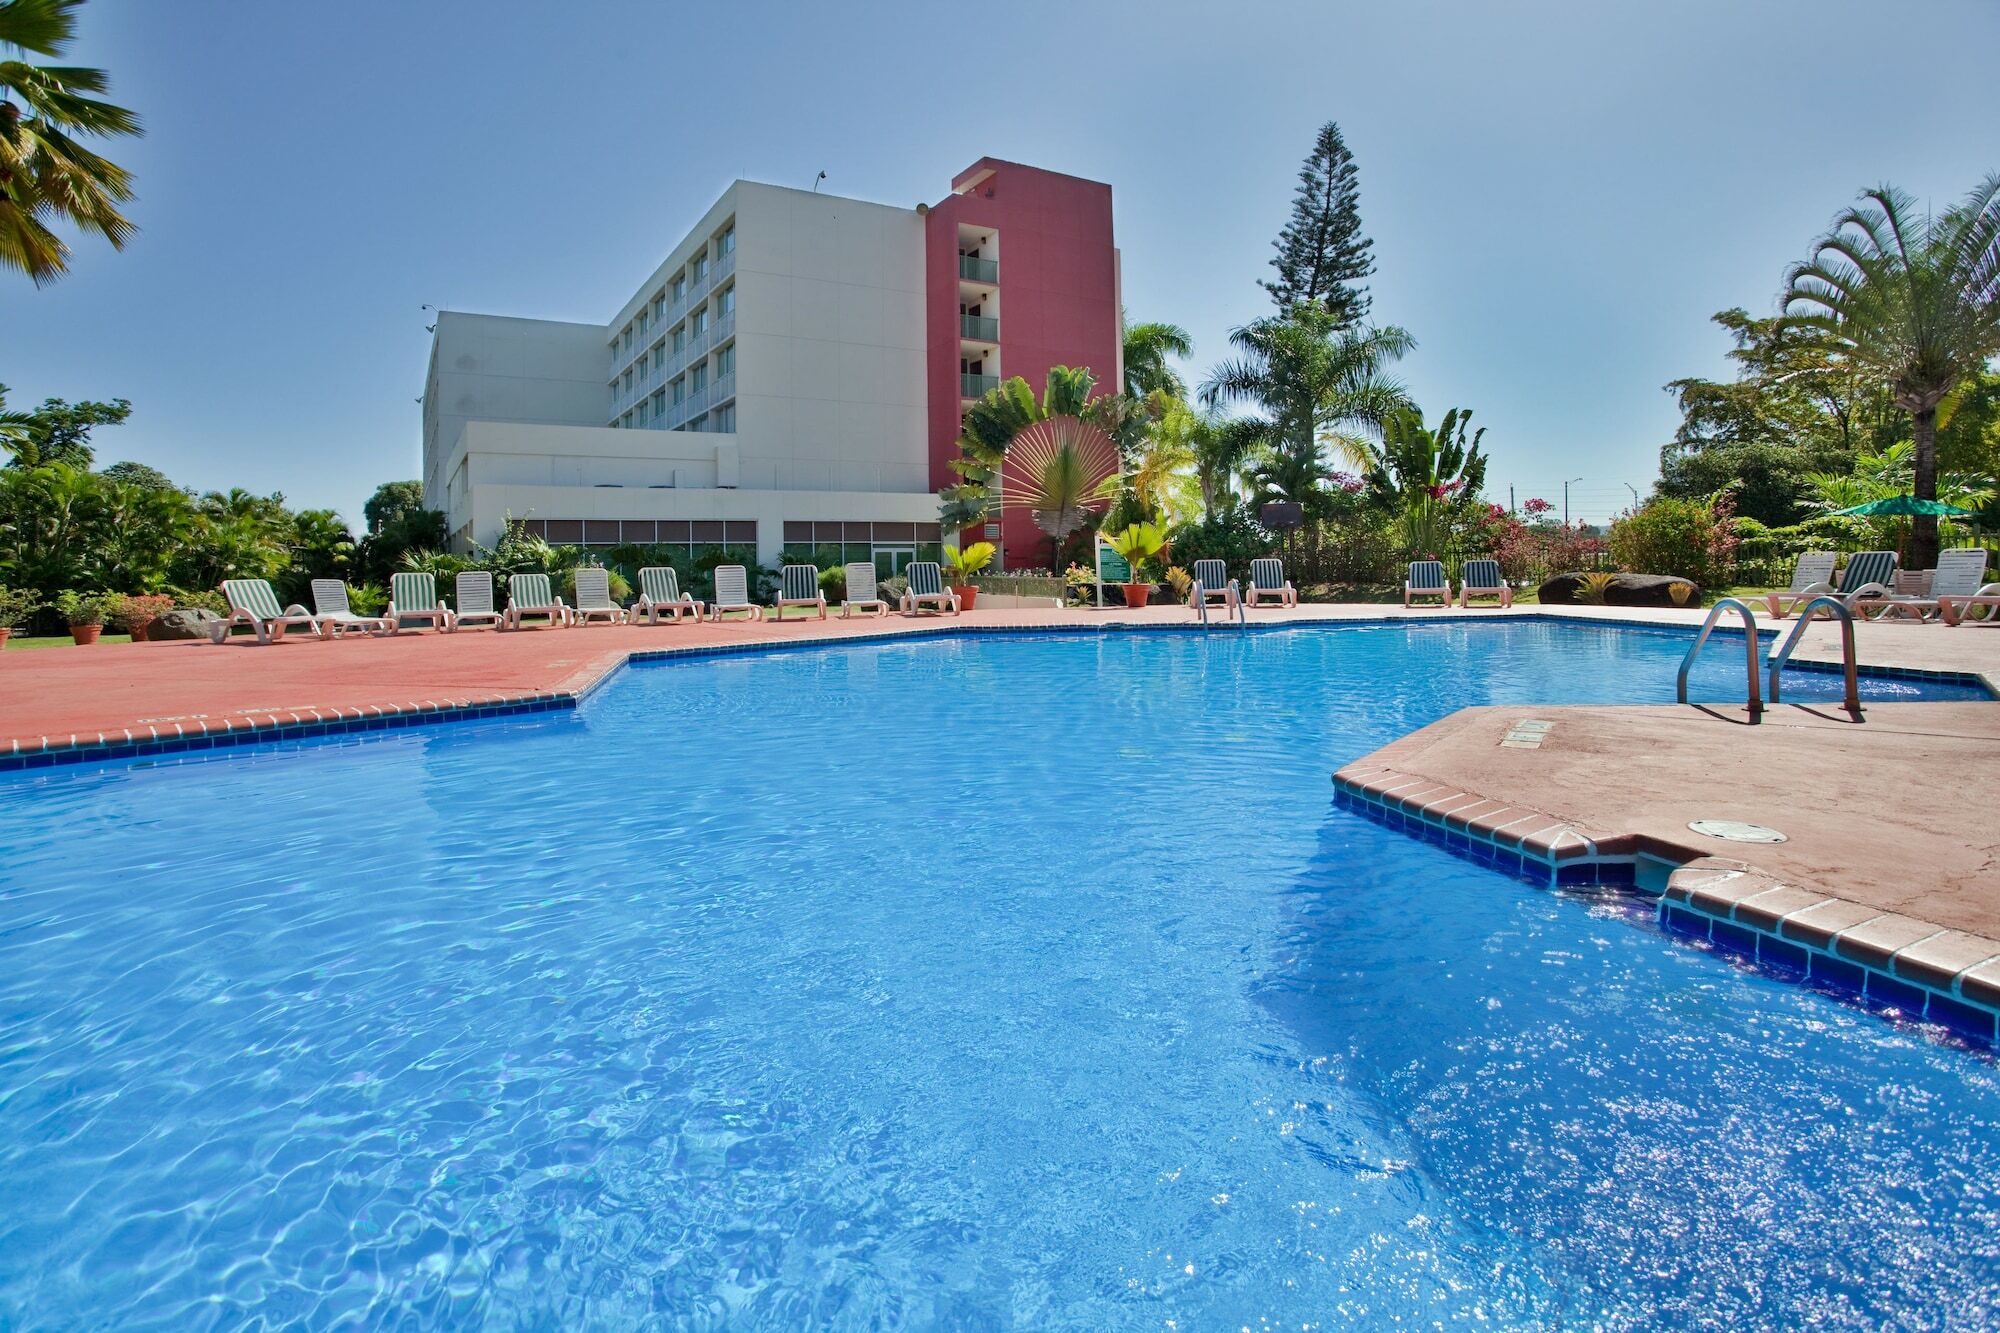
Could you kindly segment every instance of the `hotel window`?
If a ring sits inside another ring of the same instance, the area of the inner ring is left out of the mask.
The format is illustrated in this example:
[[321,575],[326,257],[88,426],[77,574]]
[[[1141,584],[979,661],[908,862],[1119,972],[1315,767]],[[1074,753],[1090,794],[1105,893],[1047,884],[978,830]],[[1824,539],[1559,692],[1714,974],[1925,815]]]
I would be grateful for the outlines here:
[[662,389],[654,392],[652,396],[653,415],[656,420],[664,417],[666,409],[666,390]]
[[736,410],[733,403],[718,409],[713,415],[714,428],[717,432],[726,433],[734,433],[736,426]]
[[716,302],[718,316],[725,316],[733,314],[736,308],[736,290],[733,284],[723,290],[719,295]]
[[623,390],[629,393],[633,386],[634,378],[632,369],[628,368],[623,375]]
[[654,296],[652,303],[652,314],[653,320],[656,325],[664,319],[665,299],[664,294]]
[[653,349],[653,370],[656,374],[662,371],[665,363],[665,344],[657,344]]
[[677,354],[684,350],[686,338],[686,328],[684,323],[674,328],[672,336],[672,350]]
[[687,279],[684,273],[675,277],[672,286],[672,298],[675,304],[679,305],[685,298],[687,289]]
[[642,338],[647,327],[648,313],[642,309],[637,316],[635,323],[637,331]]
[[716,251],[718,258],[725,257],[734,253],[736,238],[733,222],[721,235],[716,241]]
[[718,379],[733,373],[735,358],[735,343],[730,343],[721,349],[715,356],[715,373]]
[[706,306],[695,309],[690,321],[692,336],[699,337],[704,333],[708,325],[708,314]]
[[690,277],[693,282],[699,282],[706,278],[709,266],[707,256],[705,252],[693,260],[690,266]]
[[691,393],[699,393],[705,388],[708,381],[707,367],[705,363],[699,363],[691,369],[689,376],[689,387]]
[[706,414],[692,419],[684,428],[689,431],[702,432],[708,429]]
[[685,397],[685,376],[675,378],[671,385],[672,401],[677,405],[683,402]]
[[633,331],[629,326],[623,331],[622,343],[624,351],[630,352],[633,342]]
[[634,409],[633,418],[636,425],[643,426],[647,419],[647,411],[648,405],[647,400],[642,399]]

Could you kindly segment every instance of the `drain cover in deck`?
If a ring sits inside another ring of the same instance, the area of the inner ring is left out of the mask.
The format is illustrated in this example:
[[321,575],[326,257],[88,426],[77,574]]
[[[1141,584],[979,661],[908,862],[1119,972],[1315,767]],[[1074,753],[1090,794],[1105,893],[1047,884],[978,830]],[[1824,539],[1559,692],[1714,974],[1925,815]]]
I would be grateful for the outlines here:
[[1786,835],[1772,828],[1739,821],[1711,819],[1690,821],[1688,826],[1691,830],[1704,835],[1728,841],[1746,843],[1781,843],[1787,841]]

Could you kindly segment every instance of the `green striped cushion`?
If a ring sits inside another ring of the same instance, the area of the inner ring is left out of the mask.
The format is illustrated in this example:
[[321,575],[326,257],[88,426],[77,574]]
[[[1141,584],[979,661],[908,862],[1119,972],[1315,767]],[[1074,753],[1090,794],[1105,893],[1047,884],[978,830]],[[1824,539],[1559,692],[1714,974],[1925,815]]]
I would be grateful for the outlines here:
[[240,610],[259,620],[282,619],[283,611],[268,581],[260,579],[225,580],[222,586],[226,599],[233,610]]
[[510,605],[519,608],[538,608],[553,605],[553,598],[549,577],[545,574],[516,574],[509,578],[509,593]]
[[1898,557],[1894,551],[1859,552],[1850,558],[1840,584],[1840,593],[1847,594],[1869,583],[1889,583],[1896,568]]
[[1434,560],[1411,562],[1409,566],[1408,583],[1413,590],[1442,590],[1447,586],[1442,562]]
[[914,596],[931,597],[943,595],[941,568],[937,562],[914,562],[906,568],[907,591]]
[[1503,586],[1503,578],[1497,561],[1490,559],[1476,559],[1465,562],[1462,572],[1462,579],[1464,586],[1477,590],[1497,589]]
[[676,603],[681,600],[676,571],[671,567],[646,567],[639,570],[638,574],[642,596],[651,604],[660,605]]
[[1281,591],[1286,585],[1281,561],[1275,558],[1258,558],[1251,561],[1251,578],[1253,587],[1261,591]]
[[811,601],[819,598],[818,567],[808,564],[788,564],[782,567],[781,578],[782,599],[789,601]]
[[392,606],[396,612],[429,611],[436,608],[438,601],[434,576],[424,572],[402,572],[392,574]]

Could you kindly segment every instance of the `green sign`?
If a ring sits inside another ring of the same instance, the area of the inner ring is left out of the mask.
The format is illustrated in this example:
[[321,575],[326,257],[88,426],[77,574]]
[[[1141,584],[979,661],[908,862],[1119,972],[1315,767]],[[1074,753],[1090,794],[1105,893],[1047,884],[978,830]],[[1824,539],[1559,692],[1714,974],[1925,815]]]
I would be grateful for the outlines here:
[[1126,584],[1132,581],[1131,571],[1128,561],[1109,546],[1100,542],[1097,546],[1098,579],[1101,583]]

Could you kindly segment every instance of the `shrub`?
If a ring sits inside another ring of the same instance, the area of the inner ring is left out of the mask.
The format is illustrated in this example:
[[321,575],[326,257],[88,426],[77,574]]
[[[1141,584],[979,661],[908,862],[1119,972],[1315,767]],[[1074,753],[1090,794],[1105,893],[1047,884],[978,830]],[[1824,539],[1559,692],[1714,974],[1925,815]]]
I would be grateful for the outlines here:
[[1637,573],[1680,576],[1704,587],[1722,587],[1734,582],[1738,538],[1727,493],[1702,499],[1658,497],[1612,524],[1609,547],[1614,560],[1626,570]]
[[845,566],[837,564],[821,570],[818,581],[820,591],[829,603],[837,603],[845,600],[847,593],[847,579]]
[[955,587],[970,586],[974,577],[983,573],[991,564],[997,550],[992,543],[981,541],[960,548],[948,545],[943,548],[941,561],[948,583]]
[[65,589],[58,593],[55,606],[68,626],[101,626],[117,608],[122,598],[120,594]]
[[1251,514],[1248,508],[1240,503],[1228,503],[1206,514],[1200,521],[1181,525],[1170,534],[1171,557],[1177,565],[1190,566],[1196,559],[1222,559],[1233,577],[1247,579],[1250,560],[1272,553],[1276,540]]
[[1095,601],[1098,580],[1094,571],[1079,564],[1072,564],[1067,567],[1062,580],[1064,586],[1066,604],[1078,606],[1089,605]]
[[22,627],[35,612],[42,609],[44,604],[29,591],[0,586],[0,629],[16,629]]
[[1193,585],[1193,578],[1187,570],[1177,564],[1168,568],[1164,576],[1164,581],[1172,593],[1175,599],[1185,601],[1190,597]]
[[382,585],[363,583],[349,586],[348,591],[349,606],[353,613],[360,616],[378,616],[386,609],[389,599],[388,589]]
[[120,597],[108,620],[112,628],[118,631],[136,635],[150,622],[166,612],[175,608],[175,598],[164,594],[140,594]]
[[228,612],[227,598],[218,589],[210,588],[191,589],[176,587],[168,587],[167,592],[177,609],[206,610],[218,615],[226,616]]
[[[632,591],[631,583],[616,567],[606,566],[609,593],[613,600],[621,602],[630,598]],[[576,605],[575,588],[575,577],[577,566],[564,569],[556,583],[558,592],[570,606]],[[360,611],[357,605],[356,612],[362,614],[372,614]]]

